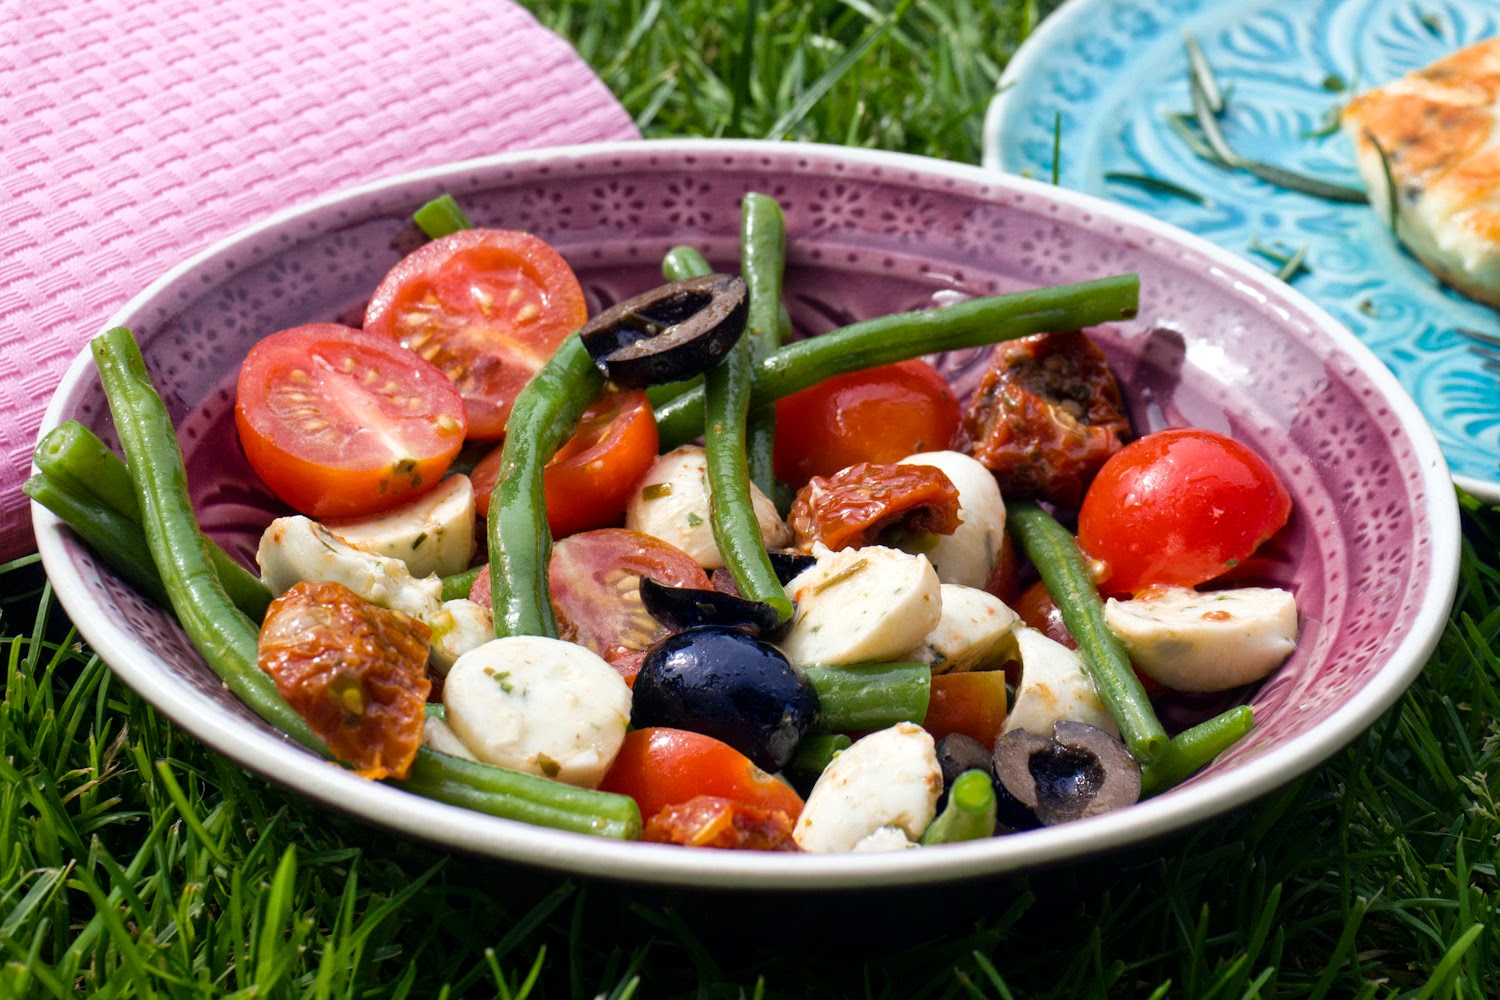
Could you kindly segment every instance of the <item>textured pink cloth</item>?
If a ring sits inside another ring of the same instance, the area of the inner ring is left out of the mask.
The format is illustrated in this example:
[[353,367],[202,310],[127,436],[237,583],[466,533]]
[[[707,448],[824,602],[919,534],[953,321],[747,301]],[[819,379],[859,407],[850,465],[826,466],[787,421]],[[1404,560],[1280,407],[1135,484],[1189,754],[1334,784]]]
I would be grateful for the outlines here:
[[639,137],[629,116],[572,48],[508,0],[6,0],[0,4],[0,561],[33,548],[29,508],[21,490],[44,408],[68,364],[113,311],[176,263],[245,224],[318,195],[403,171],[506,150]]

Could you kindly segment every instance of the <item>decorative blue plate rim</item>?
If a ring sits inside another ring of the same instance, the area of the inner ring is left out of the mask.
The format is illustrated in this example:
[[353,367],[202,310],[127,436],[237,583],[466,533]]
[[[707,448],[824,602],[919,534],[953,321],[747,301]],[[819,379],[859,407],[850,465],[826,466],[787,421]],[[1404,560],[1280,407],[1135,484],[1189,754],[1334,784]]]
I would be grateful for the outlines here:
[[[1045,180],[1053,176],[1056,138],[1058,184],[1135,207],[1276,270],[1277,265],[1252,248],[1258,244],[1293,253],[1306,246],[1305,269],[1291,283],[1343,322],[1390,368],[1432,426],[1457,484],[1487,501],[1500,503],[1500,379],[1471,348],[1460,328],[1500,333],[1500,315],[1441,286],[1390,238],[1385,225],[1367,205],[1334,203],[1278,189],[1243,172],[1229,172],[1198,159],[1173,131],[1168,116],[1190,108],[1184,37],[1192,34],[1230,96],[1223,130],[1240,153],[1352,186],[1361,187],[1348,141],[1340,134],[1318,135],[1330,114],[1352,93],[1428,64],[1450,51],[1500,33],[1500,7],[1476,0],[1068,0],[1031,35],[1008,65],[984,126],[984,165]],[[1206,197],[1206,204],[1113,178],[1117,173],[1160,178]]]

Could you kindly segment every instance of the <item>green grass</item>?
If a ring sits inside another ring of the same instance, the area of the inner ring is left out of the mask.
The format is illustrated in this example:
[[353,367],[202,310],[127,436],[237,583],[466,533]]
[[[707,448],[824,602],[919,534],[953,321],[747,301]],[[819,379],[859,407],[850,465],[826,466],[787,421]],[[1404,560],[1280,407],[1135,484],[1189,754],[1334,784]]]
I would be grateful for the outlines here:
[[[5,678],[0,708],[0,998],[25,997],[842,997],[1482,997],[1500,995],[1500,931],[1495,864],[1500,848],[1500,659],[1500,511],[1469,505],[1459,601],[1434,659],[1399,704],[1332,762],[1265,799],[1175,838],[1077,866],[935,890],[797,898],[679,893],[585,881],[437,852],[331,813],[229,764],[162,720],[78,643],[33,559],[0,568],[0,640]],[[650,135],[782,135],[977,160],[979,120],[1000,68],[1033,18],[1023,3],[733,3],[583,1],[532,5],[542,19],[575,42]]]

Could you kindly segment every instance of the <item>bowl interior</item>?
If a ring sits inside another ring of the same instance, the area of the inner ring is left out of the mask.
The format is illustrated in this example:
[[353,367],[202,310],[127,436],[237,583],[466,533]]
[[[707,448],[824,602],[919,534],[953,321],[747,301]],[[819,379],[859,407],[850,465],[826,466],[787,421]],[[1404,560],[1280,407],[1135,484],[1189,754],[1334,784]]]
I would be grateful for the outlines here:
[[[1185,786],[1129,810],[1077,824],[958,847],[881,856],[758,856],[607,843],[461,812],[329,768],[281,740],[226,692],[165,612],[134,594],[43,512],[38,514],[38,540],[58,593],[86,636],[124,678],[181,725],[254,770],[377,823],[462,848],[543,866],[669,883],[796,888],[925,881],[1013,869],[1140,839],[1231,807],[1316,764],[1367,726],[1408,685],[1435,642],[1452,599],[1458,531],[1452,490],[1432,436],[1385,370],[1346,331],[1287,288],[1222,251],[1122,208],[1021,179],[896,155],[787,144],[684,142],[581,147],[458,164],[330,197],[251,228],[176,269],[137,298],[111,324],[132,326],[178,426],[204,528],[250,564],[263,525],[282,510],[247,469],[236,442],[231,409],[235,368],[253,341],[280,328],[311,321],[357,320],[364,300],[399,254],[409,212],[428,198],[451,191],[479,224],[530,230],[550,240],[573,265],[595,309],[659,283],[659,261],[674,244],[694,244],[723,270],[736,267],[740,197],[753,189],[779,199],[790,231],[786,300],[797,330],[812,335],[854,320],[985,294],[1134,271],[1143,279],[1139,318],[1093,331],[1120,373],[1138,430],[1188,424],[1224,431],[1261,451],[1287,483],[1296,505],[1289,527],[1253,567],[1255,577],[1296,591],[1303,632],[1294,657],[1253,693],[1258,725],[1252,734]],[[85,351],[58,390],[45,425],[77,418],[114,442],[109,413]],[[981,351],[935,358],[962,392],[977,383]],[[1218,705],[1186,705],[1181,721]]]

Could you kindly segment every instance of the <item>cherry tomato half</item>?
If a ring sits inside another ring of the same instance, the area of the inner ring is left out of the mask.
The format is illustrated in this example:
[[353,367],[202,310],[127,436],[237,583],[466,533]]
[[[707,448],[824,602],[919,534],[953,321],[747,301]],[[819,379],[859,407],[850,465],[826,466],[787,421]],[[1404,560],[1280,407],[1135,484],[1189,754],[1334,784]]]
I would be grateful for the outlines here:
[[266,337],[251,349],[239,370],[235,416],[241,442],[251,467],[279,498],[297,510],[317,518],[358,517],[387,509],[435,487],[462,445],[465,428],[464,408],[458,393],[438,369],[388,339],[326,322],[295,327]]
[[[604,395],[585,412],[573,437],[561,448],[544,469],[543,478],[549,526],[554,537],[560,538],[577,532],[619,524],[636,485],[655,461],[659,439],[650,403],[642,390]],[[470,474],[475,490],[478,513],[485,516],[499,467],[501,450],[497,448],[478,462]]]
[[[647,613],[639,595],[640,577],[647,574],[662,585],[707,589],[711,586],[704,570],[686,553],[668,543],[639,532],[612,528],[578,533],[557,541],[549,565],[549,588],[562,638],[588,647],[614,666],[628,681],[633,681],[648,648],[669,632]],[[492,597],[488,566],[480,572],[470,592],[470,599],[488,607]]]
[[777,428],[773,464],[777,477],[796,488],[810,480],[813,475],[828,476],[860,462],[893,463],[914,453],[947,449],[959,425],[960,409],[951,388],[932,366],[918,359],[833,377],[776,402]]
[[636,800],[643,817],[654,817],[666,807],[685,803],[698,796],[714,796],[769,810],[781,811],[794,820],[802,810],[803,800],[791,787],[756,767],[749,759],[725,743],[703,734],[662,727],[650,727],[630,732],[600,786],[601,790],[628,795]]
[[1217,577],[1242,562],[1286,523],[1292,507],[1288,492],[1266,461],[1246,446],[1214,431],[1190,428],[1157,431],[1126,446],[1107,461],[1086,494],[1078,518],[1078,539],[1083,552],[1106,565],[1101,587],[1109,593],[1136,593],[1153,584],[1194,586]]
[[550,357],[560,342],[587,320],[587,306],[577,278],[561,255],[541,239],[523,232],[469,228],[435,240],[405,257],[383,279],[366,309],[365,330],[397,340],[439,367],[458,388],[466,404],[470,436],[483,439],[500,437],[518,391]]

